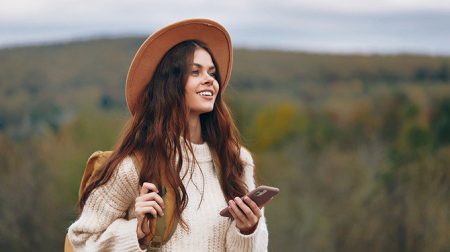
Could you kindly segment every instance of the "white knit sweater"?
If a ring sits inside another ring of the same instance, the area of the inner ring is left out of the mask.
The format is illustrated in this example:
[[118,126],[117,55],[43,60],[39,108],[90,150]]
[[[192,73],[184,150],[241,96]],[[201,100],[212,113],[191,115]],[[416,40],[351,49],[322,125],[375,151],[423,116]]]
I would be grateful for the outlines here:
[[[171,238],[162,248],[162,251],[267,251],[268,241],[268,233],[264,216],[260,219],[256,230],[250,235],[242,235],[235,226],[235,222],[219,215],[220,210],[227,206],[217,175],[214,170],[211,154],[208,145],[204,144],[192,144],[195,156],[199,164],[193,169],[188,169],[188,162],[184,161],[182,175],[186,170],[192,171],[192,178],[190,172],[183,180],[189,199],[186,209],[182,213],[183,218],[189,226],[189,231],[185,231],[179,224]],[[127,157],[119,166],[116,172],[106,184],[95,189],[88,198],[81,216],[69,227],[68,237],[76,251],[142,251],[139,246],[136,231],[137,222],[134,210],[135,199],[139,193],[139,178],[131,158]],[[244,162],[245,166],[244,178],[249,190],[255,189],[254,175],[254,167],[252,157],[246,149],[241,148],[241,158]],[[183,160],[192,160],[192,156],[186,155]],[[205,192],[201,201],[201,191]]]

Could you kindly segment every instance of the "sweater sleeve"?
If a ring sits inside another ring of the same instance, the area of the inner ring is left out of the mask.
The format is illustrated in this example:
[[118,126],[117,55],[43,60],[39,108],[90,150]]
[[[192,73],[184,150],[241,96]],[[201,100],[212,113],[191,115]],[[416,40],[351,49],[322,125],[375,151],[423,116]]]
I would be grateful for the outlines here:
[[[259,221],[255,230],[252,234],[245,235],[240,233],[240,230],[236,226],[235,220],[232,221],[230,226],[227,231],[226,240],[226,247],[227,251],[267,251],[268,247],[268,232],[266,222],[264,215],[264,208],[262,211],[262,216]],[[250,153],[245,148],[241,148],[241,157],[244,162],[244,178],[247,185],[249,192],[255,188],[254,169],[254,165],[253,160]]]
[[136,232],[137,222],[136,218],[128,220],[124,218],[128,209],[133,204],[138,192],[138,176],[131,160],[128,156],[121,163],[107,183],[93,190],[87,200],[79,219],[74,222],[69,228],[68,233],[68,237],[73,246],[75,251],[142,251],[139,246]]

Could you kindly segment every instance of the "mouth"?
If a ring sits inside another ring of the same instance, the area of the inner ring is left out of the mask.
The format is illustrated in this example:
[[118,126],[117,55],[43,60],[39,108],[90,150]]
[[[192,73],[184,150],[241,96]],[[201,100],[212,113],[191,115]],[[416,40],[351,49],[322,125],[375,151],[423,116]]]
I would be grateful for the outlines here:
[[213,92],[211,91],[201,91],[196,93],[199,94],[201,96],[211,97],[213,96]]

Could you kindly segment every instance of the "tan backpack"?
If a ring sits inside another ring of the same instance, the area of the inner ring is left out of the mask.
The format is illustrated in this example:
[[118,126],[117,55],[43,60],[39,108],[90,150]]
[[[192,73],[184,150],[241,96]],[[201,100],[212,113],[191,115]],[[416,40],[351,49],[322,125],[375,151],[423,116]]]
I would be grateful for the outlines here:
[[[149,245],[148,249],[159,248],[168,241],[174,232],[178,223],[178,221],[175,216],[175,191],[170,187],[166,178],[163,173],[161,177],[163,190],[164,192],[162,196],[165,204],[164,215],[163,217],[158,217],[156,221],[151,221],[152,229],[151,227],[152,233],[145,238]],[[80,185],[79,192],[79,196],[80,198],[86,188],[95,176],[100,172],[103,167],[103,165],[114,151],[96,151],[88,159]],[[66,236],[64,250],[66,252],[73,252],[74,250],[72,245]],[[141,166],[138,158],[133,154],[131,156],[138,173]]]

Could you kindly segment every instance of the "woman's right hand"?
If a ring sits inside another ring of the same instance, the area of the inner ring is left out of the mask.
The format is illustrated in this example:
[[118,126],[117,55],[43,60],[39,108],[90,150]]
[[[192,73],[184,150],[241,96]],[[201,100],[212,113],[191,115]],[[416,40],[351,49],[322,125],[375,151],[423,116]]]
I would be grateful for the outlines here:
[[151,232],[150,223],[150,219],[146,217],[147,213],[151,214],[156,220],[157,215],[163,216],[164,203],[162,197],[158,195],[159,191],[155,185],[151,183],[144,182],[140,191],[140,195],[136,198],[135,205],[135,211],[137,219],[137,236],[139,241]]

